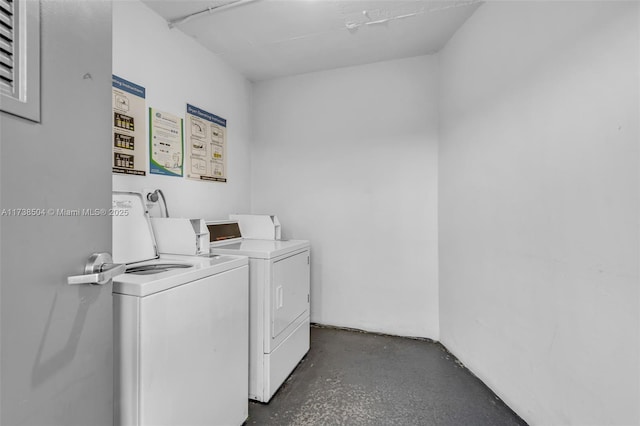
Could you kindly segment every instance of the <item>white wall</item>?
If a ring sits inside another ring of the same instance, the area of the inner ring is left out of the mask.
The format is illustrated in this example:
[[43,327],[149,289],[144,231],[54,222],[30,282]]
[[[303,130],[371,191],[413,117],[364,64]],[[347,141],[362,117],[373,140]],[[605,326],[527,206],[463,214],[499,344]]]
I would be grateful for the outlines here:
[[438,338],[437,246],[437,62],[434,57],[424,56],[319,72],[257,83],[254,92],[254,143],[252,147],[252,210],[256,213],[275,213],[281,220],[284,237],[312,240],[312,261],[311,320],[316,322],[395,334]]
[[639,303],[638,281],[639,241],[638,116],[639,82],[638,4],[604,2],[490,2],[480,7],[441,53],[441,138],[439,162],[440,280],[441,341],[527,421],[533,424],[584,425],[639,424]]
[[[125,190],[162,189],[167,198],[170,215],[176,217],[193,217],[209,219],[226,218],[229,213],[249,211],[250,205],[250,119],[251,83],[213,54],[176,29],[171,30],[162,18],[138,0],[114,1],[113,10],[113,73],[146,88],[147,107],[152,107],[184,117],[187,102],[226,119],[227,127],[228,183],[200,182],[181,178],[158,175],[137,176],[113,175],[113,190]],[[158,216],[161,212],[155,207],[151,213]],[[148,172],[148,157],[146,167]]]

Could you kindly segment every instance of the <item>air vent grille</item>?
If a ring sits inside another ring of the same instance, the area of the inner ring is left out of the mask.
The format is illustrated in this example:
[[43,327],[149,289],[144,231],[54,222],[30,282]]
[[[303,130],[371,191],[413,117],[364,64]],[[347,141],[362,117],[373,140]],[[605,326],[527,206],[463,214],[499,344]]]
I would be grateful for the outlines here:
[[0,0],[0,88],[3,93],[13,95],[15,90],[15,39],[14,35],[15,21],[15,17],[13,0]]

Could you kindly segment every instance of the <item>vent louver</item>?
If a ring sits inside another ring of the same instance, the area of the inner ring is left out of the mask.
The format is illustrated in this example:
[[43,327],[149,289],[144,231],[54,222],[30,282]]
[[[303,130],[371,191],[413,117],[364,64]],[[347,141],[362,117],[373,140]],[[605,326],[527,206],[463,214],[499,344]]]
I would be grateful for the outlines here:
[[0,0],[0,112],[7,113],[36,122],[40,122],[40,0]]
[[13,96],[15,92],[16,83],[15,78],[16,74],[15,65],[15,23],[15,17],[13,0],[0,0],[0,86],[1,92]]

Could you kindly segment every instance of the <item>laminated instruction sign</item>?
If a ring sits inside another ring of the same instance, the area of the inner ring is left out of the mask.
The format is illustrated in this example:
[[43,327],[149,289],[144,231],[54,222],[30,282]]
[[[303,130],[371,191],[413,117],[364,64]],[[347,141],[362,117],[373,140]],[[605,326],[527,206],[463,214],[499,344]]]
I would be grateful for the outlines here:
[[146,172],[145,107],[145,88],[114,75],[112,79],[113,138],[112,173],[116,173],[145,176]]
[[171,176],[181,177],[183,173],[183,119],[175,115],[152,108],[149,108],[149,149],[150,173]]
[[191,105],[187,103],[186,126],[186,176],[191,179],[223,182],[227,182],[226,157],[226,120],[218,116]]

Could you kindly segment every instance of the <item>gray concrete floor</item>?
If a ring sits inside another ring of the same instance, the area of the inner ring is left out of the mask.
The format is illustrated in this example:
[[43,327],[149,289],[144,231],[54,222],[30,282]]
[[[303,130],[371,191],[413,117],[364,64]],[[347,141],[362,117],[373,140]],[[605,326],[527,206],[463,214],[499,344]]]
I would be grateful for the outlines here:
[[356,331],[318,327],[311,327],[311,350],[268,404],[250,402],[247,425],[301,426],[322,425],[450,425],[461,426],[484,425],[527,425],[514,412],[440,344],[427,341],[365,333]]

